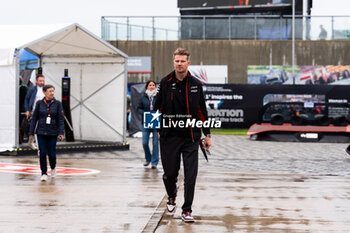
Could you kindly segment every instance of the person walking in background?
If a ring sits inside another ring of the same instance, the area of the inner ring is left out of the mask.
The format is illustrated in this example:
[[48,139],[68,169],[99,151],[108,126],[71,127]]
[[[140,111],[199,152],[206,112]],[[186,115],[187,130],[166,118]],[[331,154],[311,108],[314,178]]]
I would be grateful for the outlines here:
[[56,177],[56,149],[57,137],[59,137],[61,141],[64,139],[64,125],[63,108],[61,102],[54,98],[54,94],[55,88],[51,85],[45,85],[43,88],[44,98],[36,102],[36,104],[33,113],[29,131],[29,137],[33,140],[34,131],[35,127],[38,140],[40,156],[41,181],[46,181],[48,177],[47,174],[47,160],[46,155],[48,155],[50,164],[51,172],[51,177]]
[[190,53],[186,50],[182,48],[177,48],[173,54],[173,65],[175,70],[162,79],[159,85],[159,90],[157,96],[155,110],[160,110],[164,122],[173,122],[173,126],[167,127],[162,126],[160,130],[160,147],[162,164],[164,171],[163,180],[168,196],[167,208],[169,212],[174,212],[176,205],[177,187],[176,185],[179,172],[182,155],[184,170],[184,203],[182,206],[182,212],[181,217],[184,222],[194,222],[192,215],[192,205],[194,196],[196,179],[198,168],[198,157],[199,141],[201,137],[201,129],[205,135],[204,143],[204,148],[208,150],[211,145],[211,137],[209,128],[200,128],[196,123],[194,126],[184,126],[183,122],[194,122],[201,121],[203,122],[208,120],[208,116],[201,82],[191,75],[188,69],[190,62]]
[[320,29],[319,40],[326,40],[327,38],[328,33],[327,32],[323,26],[324,25],[320,25]]
[[[145,154],[145,160],[144,165],[145,167],[149,165],[151,162],[152,169],[156,169],[159,161],[159,143],[158,134],[156,129],[146,129],[143,125],[142,130],[142,143]],[[156,99],[157,90],[156,89],[156,85],[155,81],[151,80],[149,80],[146,84],[146,90],[141,97],[137,107],[138,111],[142,116],[143,119],[144,112],[153,111]],[[152,153],[150,152],[149,143],[149,139],[151,132],[153,137],[152,142]]]
[[30,87],[25,97],[24,104],[24,108],[26,112],[25,114],[26,114],[27,119],[31,116],[33,112],[36,105],[36,102],[43,99],[44,98],[43,87],[45,84],[45,79],[44,75],[41,74],[36,76],[36,86]]
[[28,134],[29,128],[28,119],[24,116],[25,112],[24,103],[26,95],[28,89],[26,85],[23,80],[22,76],[20,76],[19,79],[19,113],[20,111],[19,118],[20,127],[19,130],[19,140],[20,144],[28,141]]
[[[24,107],[26,119],[30,119],[34,110],[35,110],[36,103],[44,98],[43,87],[45,83],[45,79],[44,75],[40,74],[36,76],[36,85],[31,87],[27,92],[27,93],[24,100]],[[37,149],[34,143],[34,137],[33,137],[29,139],[28,145],[33,149]]]

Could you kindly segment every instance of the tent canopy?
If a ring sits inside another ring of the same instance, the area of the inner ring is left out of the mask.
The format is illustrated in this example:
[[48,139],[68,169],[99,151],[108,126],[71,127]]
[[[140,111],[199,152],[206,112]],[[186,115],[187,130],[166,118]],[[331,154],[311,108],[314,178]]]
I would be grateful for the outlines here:
[[0,30],[1,34],[0,41],[0,49],[11,49],[15,48],[19,49],[24,48],[36,55],[55,55],[59,54],[62,55],[67,54],[86,55],[117,55],[127,57],[127,55],[93,34],[79,24],[75,23],[70,25],[59,24],[41,25],[0,25]]
[[73,24],[55,32],[41,38],[37,40],[24,45],[22,47],[29,51],[38,56],[51,56],[64,55],[87,56],[119,56],[128,57],[124,53],[97,37],[90,33],[84,28],[77,24]]
[[[61,99],[61,80],[64,69],[69,69],[69,75],[71,79],[71,100],[72,116],[75,138],[83,140],[112,141],[125,141],[126,115],[126,61],[127,55],[93,34],[78,24],[73,24],[57,30],[58,25],[49,27],[44,25],[34,26],[0,26],[0,78],[3,82],[0,86],[0,113],[6,112],[10,114],[0,114],[0,151],[9,150],[18,146],[18,130],[19,126],[18,117],[18,92],[19,66],[18,51],[24,49],[39,57],[47,83],[53,84],[56,88],[56,98]],[[104,107],[105,102],[114,107]],[[36,38],[24,42],[25,38],[32,38]]]

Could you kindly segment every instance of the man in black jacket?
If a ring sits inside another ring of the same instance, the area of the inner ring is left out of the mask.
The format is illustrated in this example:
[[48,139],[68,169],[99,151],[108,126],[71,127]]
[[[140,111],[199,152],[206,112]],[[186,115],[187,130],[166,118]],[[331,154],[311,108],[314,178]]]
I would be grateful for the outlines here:
[[160,144],[161,158],[164,171],[163,179],[168,196],[167,208],[169,212],[173,212],[176,206],[175,202],[177,193],[176,183],[180,167],[181,155],[182,153],[184,168],[184,203],[182,207],[182,220],[186,222],[193,222],[194,220],[191,214],[192,210],[191,208],[194,195],[196,178],[198,169],[198,155],[199,141],[201,137],[201,129],[205,135],[204,146],[207,150],[211,145],[210,128],[202,127],[201,123],[207,121],[208,117],[201,82],[192,76],[188,70],[190,63],[190,55],[188,51],[179,47],[173,54],[173,64],[175,70],[162,79],[159,86],[159,91],[156,99],[155,110],[159,110],[162,114],[162,127],[160,130]]

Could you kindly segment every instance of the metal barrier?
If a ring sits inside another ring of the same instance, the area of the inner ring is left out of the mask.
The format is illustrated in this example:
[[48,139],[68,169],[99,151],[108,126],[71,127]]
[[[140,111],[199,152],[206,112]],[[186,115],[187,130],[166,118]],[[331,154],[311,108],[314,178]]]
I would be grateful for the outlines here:
[[[102,16],[101,21],[101,34],[103,39],[108,40],[173,40],[196,39],[204,40],[211,39],[222,39],[226,40],[239,39],[264,40],[287,40],[292,39],[291,31],[292,23],[292,16],[260,16],[256,15],[204,16],[187,16],[181,16],[165,17],[159,16]],[[296,16],[296,24],[295,38],[301,40],[336,40],[341,39],[346,40],[350,39],[350,16]]]

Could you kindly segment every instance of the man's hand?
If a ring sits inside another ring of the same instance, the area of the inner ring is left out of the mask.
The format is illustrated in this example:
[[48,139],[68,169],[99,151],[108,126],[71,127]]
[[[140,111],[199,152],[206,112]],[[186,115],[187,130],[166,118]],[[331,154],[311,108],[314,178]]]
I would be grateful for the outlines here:
[[211,145],[211,138],[207,136],[204,138],[203,148],[205,149],[209,149]]
[[29,135],[29,139],[30,141],[34,140],[34,135]]
[[28,119],[29,118],[31,114],[30,115],[30,111],[26,111],[25,116],[26,114],[26,119]]

